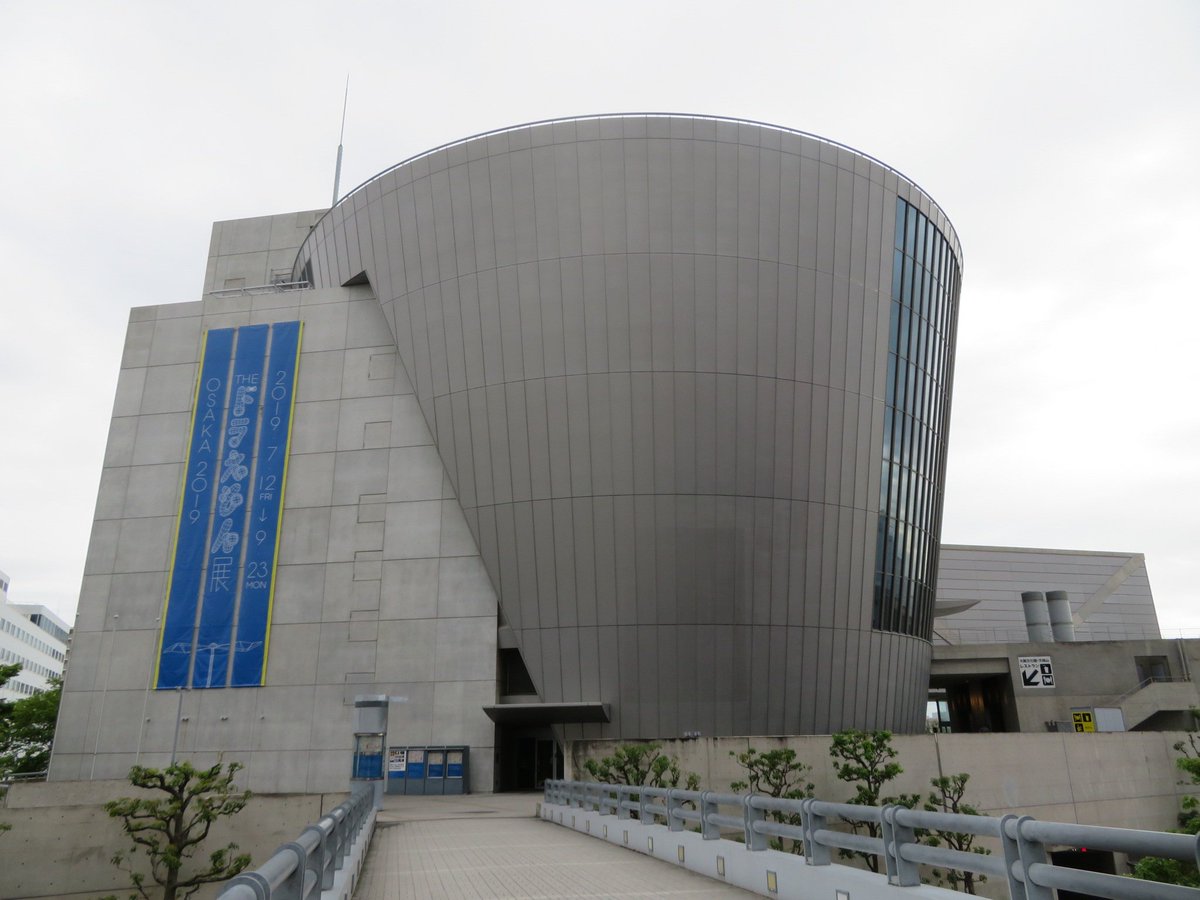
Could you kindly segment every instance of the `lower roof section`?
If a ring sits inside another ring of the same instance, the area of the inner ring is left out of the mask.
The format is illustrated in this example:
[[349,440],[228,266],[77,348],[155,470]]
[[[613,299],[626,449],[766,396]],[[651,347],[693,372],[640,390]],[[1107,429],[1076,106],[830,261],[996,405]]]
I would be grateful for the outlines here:
[[544,725],[598,723],[610,723],[610,707],[608,703],[583,701],[585,702],[529,703],[500,704],[483,707],[483,710],[492,721],[500,725]]

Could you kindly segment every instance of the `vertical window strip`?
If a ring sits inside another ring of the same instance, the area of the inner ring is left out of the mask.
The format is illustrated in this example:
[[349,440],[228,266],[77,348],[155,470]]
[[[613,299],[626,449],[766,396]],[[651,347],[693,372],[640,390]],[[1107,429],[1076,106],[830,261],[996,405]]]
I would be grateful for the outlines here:
[[940,532],[942,490],[939,486],[945,470],[944,421],[949,395],[947,380],[951,366],[950,345],[955,326],[958,272],[949,243],[928,217],[906,202],[897,200],[890,318],[879,523],[877,530],[873,622],[876,628],[926,636],[932,624],[933,578],[938,553],[933,537]]

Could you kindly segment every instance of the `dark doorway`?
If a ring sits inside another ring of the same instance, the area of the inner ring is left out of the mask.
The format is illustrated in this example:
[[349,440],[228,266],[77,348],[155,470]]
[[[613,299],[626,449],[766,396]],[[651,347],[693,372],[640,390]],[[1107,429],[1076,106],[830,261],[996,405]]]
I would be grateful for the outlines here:
[[927,709],[928,725],[938,731],[959,733],[1004,732],[1018,730],[1011,682],[1007,675],[979,676],[938,676],[931,678]]
[[[1079,849],[1053,852],[1050,854],[1052,863],[1056,866],[1106,874],[1116,874],[1114,855],[1108,851]],[[1097,895],[1070,891],[1059,888],[1057,892],[1058,900],[1103,900]]]
[[497,726],[496,791],[501,792],[524,792],[542,790],[547,779],[562,778],[564,770],[562,751],[549,726]]

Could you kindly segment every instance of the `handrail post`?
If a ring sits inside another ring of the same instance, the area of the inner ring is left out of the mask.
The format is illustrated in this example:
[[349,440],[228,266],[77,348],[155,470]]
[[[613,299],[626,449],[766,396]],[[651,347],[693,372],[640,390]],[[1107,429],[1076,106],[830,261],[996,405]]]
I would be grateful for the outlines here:
[[761,822],[765,820],[765,811],[754,807],[751,801],[755,795],[749,794],[743,800],[743,814],[745,841],[746,849],[753,851],[761,851],[769,849],[769,841],[767,835],[757,832],[753,827],[756,822]]
[[1024,836],[1022,825],[1026,822],[1034,820],[1032,816],[1021,816],[1016,820],[1015,827],[1025,889],[1026,900],[1053,900],[1054,893],[1051,888],[1040,886],[1033,881],[1030,874],[1030,870],[1033,865],[1047,863],[1047,858],[1044,846],[1041,842],[1031,840]]
[[904,844],[915,842],[915,830],[899,823],[896,818],[898,812],[907,808],[896,804],[888,804],[881,809],[885,856],[889,882],[901,886],[914,886],[920,884],[919,868],[917,864],[905,860],[900,851]]
[[720,826],[709,821],[709,817],[718,813],[718,804],[711,799],[713,795],[713,791],[704,791],[701,795],[700,806],[702,839],[707,840],[720,839]]
[[316,879],[315,883],[323,889],[332,885],[332,869],[328,877],[330,884],[325,885],[326,873],[328,866],[328,837],[322,829],[313,825],[309,825],[302,831],[301,835],[311,832],[315,833],[317,838],[317,845],[307,858],[307,868],[315,873]]
[[826,827],[826,817],[816,812],[814,808],[817,801],[812,798],[805,798],[801,803],[804,838],[805,858],[807,865],[831,865],[831,855],[830,848],[819,842],[815,834]]
[[885,874],[889,885],[899,885],[899,875],[897,863],[894,857],[893,828],[893,823],[889,814],[891,805],[885,804],[880,809],[880,835],[882,839]]
[[336,826],[331,835],[332,841],[330,852],[332,856],[330,870],[335,873],[342,868],[344,860],[349,850],[350,844],[352,839],[345,828]]
[[1008,814],[1000,818],[1000,833],[1010,900],[1027,900],[1026,892],[1023,877],[1018,878],[1016,871],[1021,861],[1019,847],[1015,835],[1010,835],[1007,828],[1011,822],[1015,830],[1015,824],[1018,817],[1012,814]]
[[668,830],[672,832],[676,832],[684,830],[684,823],[682,818],[676,814],[682,809],[682,802],[678,796],[678,789],[672,788],[668,790],[666,800]]
[[295,854],[295,862],[293,870],[283,881],[277,890],[271,892],[272,900],[304,900],[304,886],[307,860],[305,851],[297,842],[293,841],[282,845],[277,852],[287,851]]
[[626,802],[631,798],[632,793],[627,786],[618,785],[616,788],[616,794],[618,810],[617,811],[619,819],[631,819],[631,810],[627,807]]
[[240,874],[231,879],[222,891],[222,895],[231,888],[242,886],[249,888],[254,894],[256,900],[271,900],[272,893],[270,885],[264,877],[256,871],[248,871]]
[[649,799],[644,789],[638,793],[638,819],[641,824],[653,824],[654,820],[649,809]]

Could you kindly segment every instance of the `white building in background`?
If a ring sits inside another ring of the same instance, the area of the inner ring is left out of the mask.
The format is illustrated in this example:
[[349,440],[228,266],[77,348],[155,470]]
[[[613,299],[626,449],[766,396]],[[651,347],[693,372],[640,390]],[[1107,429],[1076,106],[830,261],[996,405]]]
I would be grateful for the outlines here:
[[7,592],[10,580],[8,575],[0,570],[0,665],[20,664],[23,669],[0,689],[0,701],[18,700],[44,690],[49,684],[49,679],[63,676],[70,627],[45,606],[9,603]]

